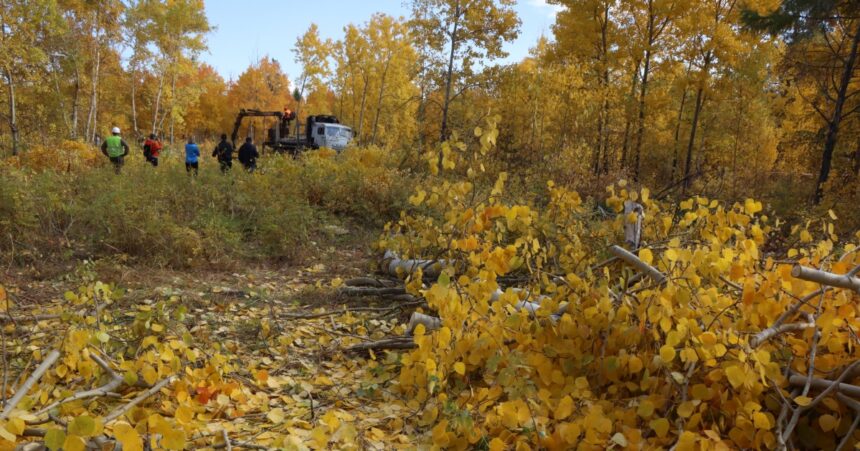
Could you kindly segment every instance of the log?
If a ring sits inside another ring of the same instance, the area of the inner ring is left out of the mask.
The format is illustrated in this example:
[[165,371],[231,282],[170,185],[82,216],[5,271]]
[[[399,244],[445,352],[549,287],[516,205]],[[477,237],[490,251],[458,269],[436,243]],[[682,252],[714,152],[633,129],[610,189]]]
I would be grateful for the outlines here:
[[381,268],[385,273],[397,276],[401,274],[412,274],[421,268],[424,276],[435,277],[439,275],[441,271],[447,264],[445,261],[428,260],[420,259],[401,259],[393,251],[385,251],[383,258]]
[[339,293],[350,297],[377,296],[398,296],[407,294],[404,287],[384,287],[380,288],[372,287],[355,287],[348,286],[340,288]]
[[392,338],[357,344],[346,348],[345,351],[350,352],[377,350],[400,349],[413,349],[417,346],[412,339],[412,337],[395,337]]
[[[638,249],[640,245],[641,239],[642,225],[644,217],[644,207],[639,203],[629,200],[624,201],[624,217],[625,239],[626,243],[633,249]],[[626,220],[630,213],[635,213],[637,218],[635,222],[631,223]]]
[[860,292],[860,278],[853,277],[848,275],[840,275],[820,270],[799,265],[795,265],[792,270],[792,276],[799,279],[819,283],[819,284],[839,288],[849,289],[855,291]]
[[666,281],[666,276],[661,272],[652,266],[646,263],[630,252],[620,246],[614,245],[609,248],[611,253],[635,268],[649,276],[653,280],[659,284],[661,284]]

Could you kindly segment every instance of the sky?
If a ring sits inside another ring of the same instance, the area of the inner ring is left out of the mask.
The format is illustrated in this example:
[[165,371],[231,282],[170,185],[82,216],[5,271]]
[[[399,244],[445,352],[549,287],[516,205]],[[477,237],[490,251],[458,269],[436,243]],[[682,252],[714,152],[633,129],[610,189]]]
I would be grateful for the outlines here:
[[[292,80],[300,73],[300,68],[293,61],[292,49],[297,37],[305,32],[311,23],[317,23],[323,38],[340,39],[343,33],[343,27],[350,23],[363,24],[376,12],[381,12],[394,16],[409,16],[409,8],[400,0],[328,0],[324,1],[288,0],[208,0],[204,3],[209,23],[217,28],[208,36],[208,52],[201,55],[201,59],[212,66],[226,79],[236,79],[249,66],[265,56],[270,56],[279,61],[283,69]],[[546,0],[517,0],[516,10],[522,22],[518,39],[514,42],[508,43],[505,48],[509,55],[503,62],[514,62],[526,57],[541,35],[551,36],[551,26],[555,21],[556,6],[546,4]]]

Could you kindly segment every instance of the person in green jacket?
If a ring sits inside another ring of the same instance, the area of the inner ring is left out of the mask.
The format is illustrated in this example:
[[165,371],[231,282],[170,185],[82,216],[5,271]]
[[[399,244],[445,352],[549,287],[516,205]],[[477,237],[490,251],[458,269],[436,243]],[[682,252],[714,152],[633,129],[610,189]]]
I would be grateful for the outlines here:
[[121,137],[119,127],[112,127],[112,135],[106,138],[101,146],[101,150],[104,155],[108,157],[114,166],[115,174],[120,174],[122,166],[124,163],[124,157],[128,155],[129,151],[129,147],[125,141]]

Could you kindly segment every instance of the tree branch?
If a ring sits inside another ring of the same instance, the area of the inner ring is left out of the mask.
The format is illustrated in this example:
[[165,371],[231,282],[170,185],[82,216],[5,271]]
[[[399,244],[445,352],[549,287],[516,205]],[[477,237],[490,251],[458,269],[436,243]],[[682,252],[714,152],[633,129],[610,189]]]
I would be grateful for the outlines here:
[[4,410],[0,414],[0,420],[5,420],[32,387],[58,359],[60,355],[59,350],[52,350],[48,355],[18,390],[5,406]]

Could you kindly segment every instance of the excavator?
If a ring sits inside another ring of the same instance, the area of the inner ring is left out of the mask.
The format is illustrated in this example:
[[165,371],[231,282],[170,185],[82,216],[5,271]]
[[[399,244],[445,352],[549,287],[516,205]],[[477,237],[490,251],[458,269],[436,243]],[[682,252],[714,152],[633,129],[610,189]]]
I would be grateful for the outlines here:
[[250,117],[272,117],[277,118],[277,122],[267,130],[267,138],[262,144],[263,150],[269,148],[278,153],[288,153],[294,156],[308,149],[331,148],[339,152],[345,149],[355,135],[350,127],[341,124],[335,116],[329,115],[312,115],[307,118],[303,134],[300,123],[291,131],[292,121],[296,120],[296,113],[286,108],[282,111],[263,111],[255,109],[240,109],[230,138],[235,148],[239,132],[243,119]]

